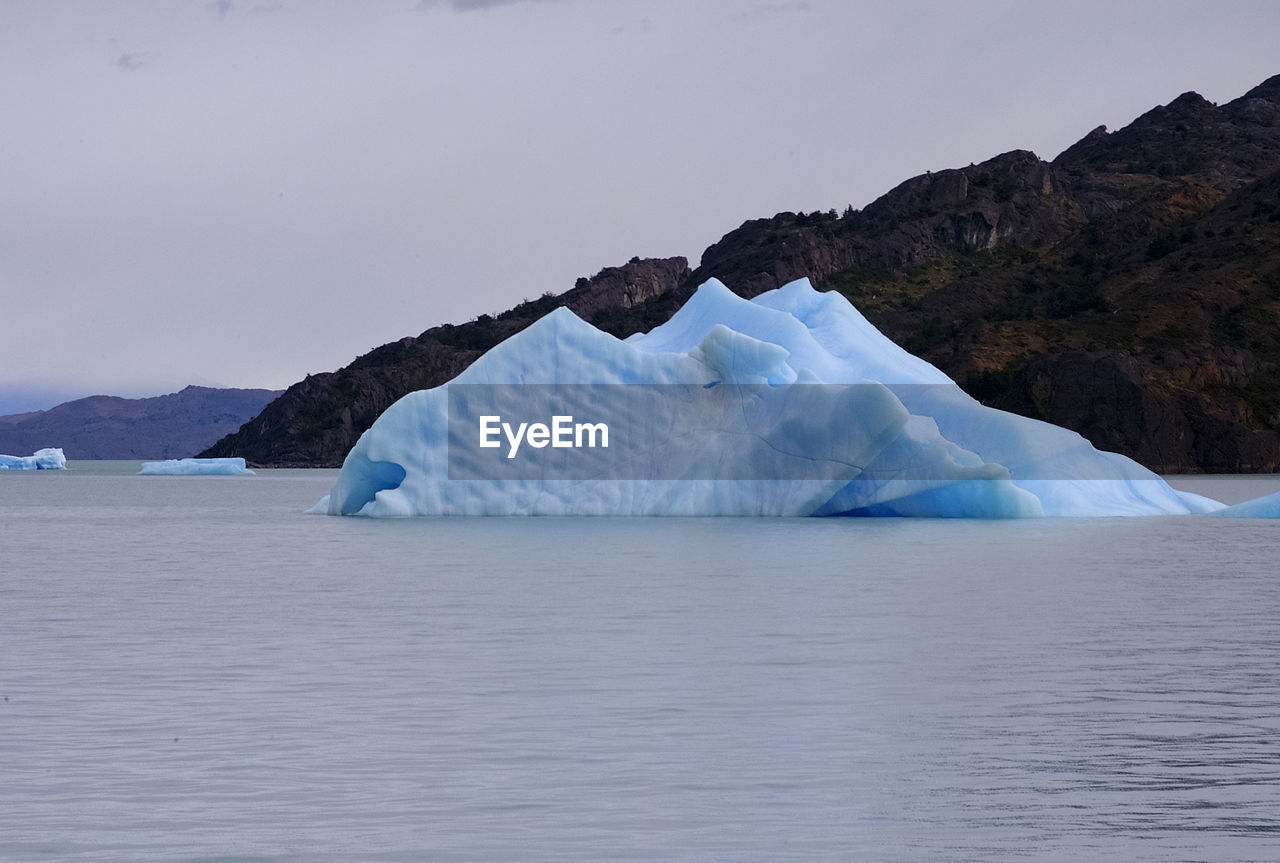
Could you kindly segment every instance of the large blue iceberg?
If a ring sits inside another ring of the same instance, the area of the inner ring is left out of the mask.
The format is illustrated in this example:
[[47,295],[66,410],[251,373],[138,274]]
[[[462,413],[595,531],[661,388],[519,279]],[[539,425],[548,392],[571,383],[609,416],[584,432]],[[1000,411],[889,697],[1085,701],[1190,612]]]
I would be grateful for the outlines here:
[[[803,279],[747,301],[712,279],[669,321],[650,332],[619,341],[561,308],[494,348],[447,385],[406,395],[384,413],[350,451],[331,492],[314,510],[331,514],[377,516],[452,515],[839,515],[948,517],[1112,516],[1204,513],[1223,508],[1221,503],[1175,489],[1131,459],[1096,449],[1075,432],[984,406],[961,391],[944,373],[883,337],[842,295],[817,292]],[[533,447],[571,446],[573,417],[590,416],[593,410],[649,425],[621,448],[575,449],[573,476],[546,465],[521,475],[512,466]],[[541,425],[503,423],[491,408],[470,405],[488,391],[551,394],[560,400]],[[481,451],[458,445],[459,416],[478,420]],[[737,392],[710,412],[693,392]],[[658,396],[620,401],[617,395],[654,392],[675,393],[661,402]],[[678,418],[685,405],[696,419]]]
[[0,470],[61,470],[66,469],[66,460],[62,448],[45,448],[37,451],[32,456],[24,456],[0,455]]

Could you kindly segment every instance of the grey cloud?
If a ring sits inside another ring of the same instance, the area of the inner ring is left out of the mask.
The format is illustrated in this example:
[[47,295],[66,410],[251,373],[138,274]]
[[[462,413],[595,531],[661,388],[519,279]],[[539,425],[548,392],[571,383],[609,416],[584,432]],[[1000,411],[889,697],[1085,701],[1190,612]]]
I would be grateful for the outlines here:
[[636,24],[625,24],[614,27],[609,31],[611,36],[622,36],[631,32],[650,33],[652,26],[652,20],[648,17],[644,17]]
[[794,13],[806,13],[811,12],[813,8],[809,0],[787,0],[787,2],[769,2],[756,4],[743,12],[735,16],[737,21],[748,22],[776,15]]
[[[447,0],[447,6],[455,12],[465,12],[488,9],[499,6],[525,2],[547,2],[547,0]],[[417,9],[421,11],[426,11],[440,6],[444,0],[420,0]]]
[[122,53],[114,63],[120,69],[126,71],[133,71],[142,68],[146,63],[146,55],[142,53]]
[[451,0],[451,6],[457,11],[470,11],[518,2],[529,2],[529,0]]
[[[213,0],[206,6],[215,13],[220,21],[224,21],[233,12],[240,14],[245,14],[245,7],[236,5],[232,0]],[[279,0],[266,0],[247,8],[247,14],[252,15],[279,11],[284,7]]]

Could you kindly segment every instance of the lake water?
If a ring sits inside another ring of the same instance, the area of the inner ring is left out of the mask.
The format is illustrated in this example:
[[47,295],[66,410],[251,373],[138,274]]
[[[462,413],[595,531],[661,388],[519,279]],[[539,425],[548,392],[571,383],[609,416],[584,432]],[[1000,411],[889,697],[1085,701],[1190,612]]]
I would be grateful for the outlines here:
[[[977,860],[1276,861],[1280,846],[1280,522],[1169,518],[1000,522],[740,519],[468,519],[375,521],[304,515],[331,484],[335,471],[264,471],[251,478],[138,477],[136,463],[73,463],[71,471],[0,474],[0,859],[16,861],[964,861]],[[1187,479],[1196,490],[1241,498],[1280,488],[1270,477],[1248,486]]]

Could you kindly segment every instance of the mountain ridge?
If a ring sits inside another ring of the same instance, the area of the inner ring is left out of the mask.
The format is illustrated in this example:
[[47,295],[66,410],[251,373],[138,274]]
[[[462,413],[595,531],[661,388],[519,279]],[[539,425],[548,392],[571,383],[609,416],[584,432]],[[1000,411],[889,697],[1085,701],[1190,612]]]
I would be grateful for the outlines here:
[[43,447],[61,447],[69,459],[159,459],[191,456],[242,425],[283,391],[189,386],[178,392],[149,398],[131,399],[100,394],[66,402],[45,410],[0,416],[0,452],[22,455]]
[[1012,150],[977,164],[909,177],[860,210],[786,214],[747,221],[707,248],[695,270],[682,259],[638,259],[493,317],[438,327],[374,350],[342,369],[295,384],[245,427],[205,452],[209,455],[241,455],[258,464],[335,465],[381,411],[406,392],[446,382],[489,347],[556,307],[566,305],[600,328],[622,337],[665,321],[703,281],[716,277],[748,298],[802,276],[847,296],[884,334],[931,362],[987,403],[1076,429],[1101,448],[1119,451],[1158,471],[1273,471],[1280,467],[1280,87],[1279,74],[1220,107],[1189,91],[1112,132],[1098,126],[1049,162],[1026,150]]

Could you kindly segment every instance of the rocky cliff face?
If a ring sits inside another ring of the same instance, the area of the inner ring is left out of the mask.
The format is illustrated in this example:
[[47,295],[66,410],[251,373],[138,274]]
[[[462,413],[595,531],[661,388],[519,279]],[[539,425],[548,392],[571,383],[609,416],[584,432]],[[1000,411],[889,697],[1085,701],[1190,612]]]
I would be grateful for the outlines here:
[[1061,192],[1062,178],[1054,168],[1027,151],[1013,151],[977,165],[918,176],[907,180],[859,212],[799,214],[787,213],[746,223],[706,250],[693,280],[699,283],[714,275],[748,298],[805,275],[818,283],[836,275],[845,281],[862,279],[865,272],[899,271],[940,259],[1016,245],[1031,246],[1058,242],[1085,221],[1074,198]]
[[110,396],[94,396],[67,402],[48,410],[0,417],[0,453],[25,455],[43,447],[62,447],[68,459],[166,459],[192,456],[256,415],[281,392],[256,389],[223,389],[189,386],[180,392],[152,398],[128,399]]
[[407,390],[446,382],[484,350],[560,304],[620,337],[665,321],[703,280],[714,276],[748,298],[805,275],[820,288],[841,291],[890,337],[939,366],[975,395],[989,402],[1079,430],[1100,446],[1129,454],[1156,470],[1238,472],[1280,469],[1280,76],[1276,76],[1221,107],[1188,92],[1113,133],[1100,126],[1049,163],[1026,151],[1009,152],[977,165],[925,174],[902,183],[861,211],[781,215],[747,222],[707,249],[693,273],[682,259],[638,261],[604,271],[564,294],[524,304],[503,315],[457,327],[442,327],[379,349],[335,374],[315,376],[295,386],[238,435],[220,442],[210,455],[240,455],[261,463],[335,464],[378,413]]
[[1099,127],[1050,163],[1025,152],[1010,152],[980,165],[923,175],[900,185],[857,214],[798,217],[789,213],[741,226],[710,249],[695,277],[718,275],[752,295],[804,273],[820,287],[842,291],[887,335],[934,363],[987,402],[1079,430],[1101,447],[1125,453],[1158,470],[1242,472],[1280,469],[1280,232],[1280,82],[1280,75],[1220,107],[1189,92],[1112,134]]

